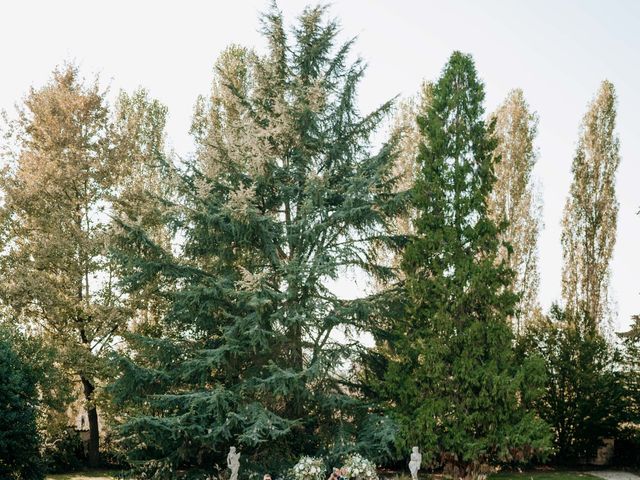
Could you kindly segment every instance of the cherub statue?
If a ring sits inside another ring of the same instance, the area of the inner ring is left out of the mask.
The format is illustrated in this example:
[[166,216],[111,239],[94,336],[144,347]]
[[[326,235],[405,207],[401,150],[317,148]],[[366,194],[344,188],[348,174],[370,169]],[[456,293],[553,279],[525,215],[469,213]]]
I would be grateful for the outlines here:
[[410,456],[409,467],[410,472],[413,480],[418,480],[418,472],[420,469],[422,458],[422,456],[417,446],[412,447],[412,452]]
[[236,447],[232,446],[229,451],[227,458],[227,466],[231,471],[230,480],[238,480],[238,474],[240,463],[240,452],[236,452]]

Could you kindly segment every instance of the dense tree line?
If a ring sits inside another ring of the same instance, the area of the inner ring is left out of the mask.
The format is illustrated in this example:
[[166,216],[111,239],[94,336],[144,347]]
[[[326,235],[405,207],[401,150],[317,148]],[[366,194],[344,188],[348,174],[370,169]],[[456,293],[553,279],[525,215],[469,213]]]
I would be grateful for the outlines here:
[[[217,58],[210,94],[197,100],[191,131],[197,151],[178,161],[165,147],[167,108],[142,90],[120,93],[112,106],[97,80],[86,82],[73,64],[57,69],[44,87],[30,90],[4,133],[0,213],[0,315],[1,397],[0,472],[12,478],[41,478],[43,470],[71,464],[78,446],[69,436],[69,410],[79,400],[89,424],[88,465],[116,461],[152,478],[174,478],[181,469],[203,478],[223,464],[230,445],[242,450],[243,472],[284,472],[303,455],[323,456],[331,464],[356,451],[382,464],[394,465],[416,444],[423,452],[424,463],[455,478],[476,479],[496,466],[548,461],[571,463],[591,460],[606,437],[619,438],[629,453],[639,444],[640,379],[638,326],[619,339],[608,336],[610,266],[618,206],[614,190],[619,144],[615,131],[616,98],[613,84],[604,81],[582,121],[563,224],[563,302],[545,314],[538,305],[538,238],[541,228],[541,205],[533,172],[538,155],[535,143],[538,119],[521,90],[513,90],[494,113],[485,113],[484,87],[471,56],[454,51],[438,78],[424,83],[417,96],[399,105],[387,99],[374,112],[360,113],[357,104],[358,86],[366,68],[352,53],[354,41],[338,42],[339,27],[324,7],[306,8],[292,29],[274,5],[262,18],[265,53],[234,44]],[[327,285],[348,271],[368,279],[375,288],[355,299],[346,300]],[[367,349],[360,339],[370,333],[376,344]],[[390,126],[384,142],[373,141]],[[639,461],[630,453],[623,461]]]

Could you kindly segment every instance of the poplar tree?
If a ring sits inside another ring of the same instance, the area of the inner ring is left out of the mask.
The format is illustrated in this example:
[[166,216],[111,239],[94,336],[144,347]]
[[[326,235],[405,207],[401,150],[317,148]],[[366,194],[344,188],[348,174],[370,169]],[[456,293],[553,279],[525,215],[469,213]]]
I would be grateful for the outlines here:
[[[123,163],[123,170],[112,198],[113,206],[111,214],[117,221],[110,240],[111,249],[127,250],[132,246],[122,240],[117,222],[127,222],[144,229],[149,237],[165,248],[170,248],[172,241],[171,226],[166,223],[166,199],[170,199],[174,194],[174,182],[171,165],[171,158],[166,154],[165,131],[168,109],[157,100],[152,98],[146,90],[140,88],[131,94],[120,92],[115,107],[113,128],[116,139],[114,154],[118,156]],[[145,288],[127,296],[125,303],[128,317],[129,329],[145,328],[142,326],[152,322],[163,313],[166,305],[153,293],[157,285],[150,284]],[[124,274],[115,263],[114,268],[119,278]]]
[[513,273],[504,260],[498,260],[501,231],[488,214],[488,198],[495,181],[494,164],[496,142],[490,126],[483,119],[484,90],[470,55],[454,52],[432,90],[431,103],[425,115],[417,119],[423,136],[418,157],[419,172],[415,183],[413,205],[417,213],[415,235],[405,251],[402,263],[406,287],[404,312],[392,320],[390,329],[379,336],[386,358],[386,373],[377,386],[378,394],[386,400],[390,414],[399,424],[398,448],[406,454],[412,445],[420,446],[426,464],[444,467],[446,473],[456,478],[476,478],[493,463],[525,461],[546,448],[549,439],[546,427],[527,406],[541,380],[540,364],[534,361],[521,365],[514,360],[513,337],[508,318],[514,311],[517,297],[512,291]]
[[99,423],[96,397],[100,382],[107,374],[105,358],[115,336],[125,329],[128,318],[126,306],[115,284],[115,268],[107,252],[112,236],[113,199],[122,189],[122,181],[138,166],[130,153],[136,140],[127,129],[115,127],[113,115],[98,82],[84,82],[75,66],[69,65],[54,71],[52,79],[41,89],[31,89],[12,124],[15,148],[7,158],[9,164],[1,176],[3,241],[0,263],[0,297],[9,317],[27,323],[22,327],[35,330],[58,352],[59,365],[79,384],[86,408],[90,437],[88,447],[89,464],[95,467],[99,462]]
[[541,226],[541,204],[536,191],[532,176],[537,158],[537,154],[534,143],[537,131],[538,118],[536,114],[531,112],[522,91],[518,89],[511,92],[493,115],[495,119],[495,135],[497,139],[495,172],[496,178],[488,203],[489,214],[496,224],[507,223],[499,238],[504,244],[498,256],[499,261],[504,261],[515,274],[512,289],[520,296],[512,320],[514,331],[519,335],[527,323],[539,310],[538,291],[540,280],[538,265],[537,242]]
[[[416,119],[420,115],[425,113],[430,101],[432,84],[424,81],[418,94],[401,102],[396,110],[391,130],[391,136],[394,140],[394,144],[396,148],[394,164],[392,171],[396,192],[401,195],[406,195],[412,190],[418,171],[416,159],[420,143],[424,140],[420,133]],[[392,230],[399,238],[410,236],[414,232],[415,210],[408,208],[393,219]],[[401,258],[401,252],[378,247],[376,251],[382,261],[391,267],[396,275],[402,275],[399,269]],[[384,289],[386,285],[381,284],[379,289]]]
[[615,190],[615,177],[620,162],[618,137],[615,132],[616,118],[616,96],[613,84],[604,80],[582,121],[578,144],[572,167],[573,178],[564,211],[562,237],[563,260],[562,281],[562,295],[568,312],[588,314],[594,324],[601,327],[609,313],[609,292],[610,264],[616,239],[617,216],[619,207]]
[[154,325],[128,337],[132,358],[121,357],[121,375],[111,391],[122,407],[122,437],[132,463],[152,476],[171,478],[180,466],[210,472],[215,463],[222,464],[231,444],[242,450],[243,468],[255,469],[288,467],[303,454],[335,456],[354,449],[374,455],[386,432],[383,418],[371,416],[363,403],[351,395],[350,365],[359,345],[353,335],[367,326],[372,299],[343,300],[325,285],[349,268],[378,271],[370,256],[372,241],[383,239],[388,217],[398,209],[389,179],[393,162],[391,145],[372,152],[370,137],[390,109],[389,102],[364,117],[357,110],[354,98],[365,67],[360,60],[350,61],[353,41],[337,44],[338,24],[326,19],[325,7],[307,8],[291,32],[285,30],[282,16],[275,8],[263,17],[263,31],[269,48],[264,56],[237,45],[227,49],[218,60],[211,95],[198,101],[192,129],[198,148],[178,177],[176,201],[168,201],[167,219],[177,233],[173,248],[166,248],[133,223],[121,222],[130,251],[120,251],[122,265],[129,273],[124,284],[131,293],[152,284],[169,309]]

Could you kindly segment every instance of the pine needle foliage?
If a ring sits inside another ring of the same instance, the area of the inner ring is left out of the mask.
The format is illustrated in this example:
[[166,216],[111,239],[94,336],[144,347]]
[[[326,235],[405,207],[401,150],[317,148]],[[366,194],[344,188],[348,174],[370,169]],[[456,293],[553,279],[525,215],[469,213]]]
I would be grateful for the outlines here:
[[261,18],[268,49],[264,56],[240,46],[231,46],[220,56],[210,96],[198,101],[192,129],[198,148],[183,170],[175,170],[177,198],[167,200],[164,215],[176,234],[171,249],[161,245],[134,224],[122,222],[123,236],[118,256],[127,272],[124,285],[130,293],[152,284],[167,306],[165,314],[152,324],[141,325],[128,341],[132,359],[120,358],[121,376],[111,389],[115,399],[124,407],[121,433],[133,463],[157,476],[171,478],[180,467],[211,471],[215,463],[221,464],[231,444],[242,450],[242,471],[290,467],[303,454],[336,456],[352,450],[375,454],[388,441],[384,420],[368,413],[368,405],[352,393],[351,370],[359,345],[354,336],[367,327],[374,298],[341,299],[326,284],[353,267],[376,275],[385,274],[371,256],[371,242],[385,242],[389,220],[402,206],[393,191],[393,148],[389,143],[374,151],[370,138],[392,106],[390,102],[364,116],[356,108],[356,90],[366,68],[361,60],[351,61],[353,40],[338,44],[339,24],[327,18],[326,7],[306,8],[291,31],[284,28],[282,15],[275,6]]
[[406,248],[402,262],[405,284],[404,310],[391,321],[389,328],[378,333],[378,348],[387,367],[376,390],[386,400],[390,414],[399,424],[398,449],[405,454],[416,444],[422,450],[425,463],[442,467],[455,478],[475,478],[495,463],[525,461],[546,448],[549,440],[547,428],[526,405],[526,400],[541,386],[540,363],[535,361],[522,366],[514,360],[513,338],[508,319],[513,313],[517,297],[511,290],[513,274],[504,261],[498,261],[500,229],[488,215],[487,201],[495,180],[494,167],[496,141],[492,134],[493,124],[487,125],[483,119],[484,89],[470,56],[455,51],[446,65],[439,80],[433,86],[430,105],[425,115],[418,118],[421,133],[425,139],[420,145],[418,157],[419,172],[415,182],[413,204],[416,212],[415,235]]

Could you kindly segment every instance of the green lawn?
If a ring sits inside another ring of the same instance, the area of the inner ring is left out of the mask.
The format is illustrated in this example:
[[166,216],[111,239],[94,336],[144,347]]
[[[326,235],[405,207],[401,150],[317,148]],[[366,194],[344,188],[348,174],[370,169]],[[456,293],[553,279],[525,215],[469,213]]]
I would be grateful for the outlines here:
[[85,472],[78,472],[67,474],[50,474],[46,476],[45,480],[111,480],[115,478],[113,471],[87,471]]
[[[507,472],[489,476],[491,480],[590,480],[596,478],[585,473],[566,471],[561,472],[531,472],[517,473]],[[80,472],[68,474],[52,474],[47,476],[45,480],[111,480],[115,478],[113,471],[89,471],[87,472]]]
[[489,479],[496,480],[573,480],[587,480],[597,478],[588,474],[579,472],[563,471],[535,472],[524,472],[523,473],[507,472],[491,475]]

